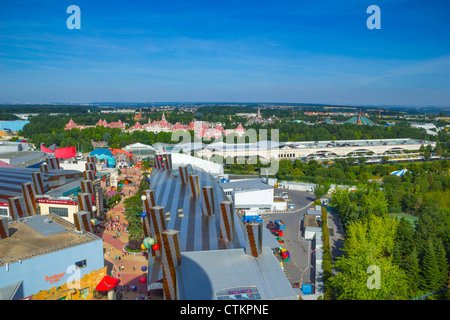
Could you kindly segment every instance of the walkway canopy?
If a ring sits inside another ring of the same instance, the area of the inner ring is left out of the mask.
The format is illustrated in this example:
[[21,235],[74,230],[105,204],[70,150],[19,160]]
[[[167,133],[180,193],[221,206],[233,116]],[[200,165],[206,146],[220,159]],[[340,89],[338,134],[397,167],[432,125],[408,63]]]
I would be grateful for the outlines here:
[[96,286],[96,290],[99,291],[107,291],[117,287],[120,281],[118,278],[110,277],[112,276],[105,275],[98,285]]

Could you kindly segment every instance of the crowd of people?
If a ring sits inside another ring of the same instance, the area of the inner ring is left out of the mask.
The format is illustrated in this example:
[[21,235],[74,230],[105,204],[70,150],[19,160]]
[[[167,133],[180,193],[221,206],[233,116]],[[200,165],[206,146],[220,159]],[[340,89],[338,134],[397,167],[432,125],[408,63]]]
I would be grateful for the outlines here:
[[147,274],[141,270],[142,266],[148,264],[145,256],[139,253],[130,253],[125,250],[126,244],[128,242],[127,227],[128,225],[124,213],[123,201],[127,196],[132,195],[137,191],[141,176],[141,170],[138,168],[121,169],[121,176],[119,180],[127,178],[130,182],[122,187],[124,196],[118,204],[112,208],[108,210],[102,222],[103,230],[102,237],[104,241],[105,259],[105,263],[108,267],[108,275],[118,278],[120,281],[119,286],[115,288],[116,295],[117,299],[130,300],[143,300],[147,299],[146,291],[146,284],[139,282],[139,277]]

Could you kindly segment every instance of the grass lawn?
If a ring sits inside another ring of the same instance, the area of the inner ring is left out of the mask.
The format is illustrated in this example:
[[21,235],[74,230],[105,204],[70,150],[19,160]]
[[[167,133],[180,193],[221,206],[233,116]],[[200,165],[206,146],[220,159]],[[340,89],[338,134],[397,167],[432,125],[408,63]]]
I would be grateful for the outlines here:
[[413,225],[417,222],[418,218],[410,214],[404,213],[393,213],[388,215],[391,217],[393,217],[398,219],[399,220],[403,217],[407,220]]

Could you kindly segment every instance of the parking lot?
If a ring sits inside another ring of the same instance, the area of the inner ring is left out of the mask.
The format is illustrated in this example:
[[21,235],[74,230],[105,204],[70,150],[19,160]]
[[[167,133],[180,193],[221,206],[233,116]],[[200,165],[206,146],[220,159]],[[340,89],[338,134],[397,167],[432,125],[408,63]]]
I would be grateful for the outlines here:
[[[308,208],[310,208],[315,198],[312,193],[289,190],[287,192],[290,198],[288,204],[294,204],[294,208],[286,212],[266,214],[261,215],[265,227],[269,221],[273,221],[280,218],[285,224],[286,228],[281,238],[285,241],[283,247],[290,252],[290,261],[283,263],[286,275],[292,284],[299,283],[300,288],[302,284],[314,284],[314,275],[312,272],[311,250],[311,241],[306,241],[303,237],[300,227],[300,222],[301,216],[305,214]],[[285,189],[281,190],[275,189],[275,195],[277,195],[282,191],[286,191]]]

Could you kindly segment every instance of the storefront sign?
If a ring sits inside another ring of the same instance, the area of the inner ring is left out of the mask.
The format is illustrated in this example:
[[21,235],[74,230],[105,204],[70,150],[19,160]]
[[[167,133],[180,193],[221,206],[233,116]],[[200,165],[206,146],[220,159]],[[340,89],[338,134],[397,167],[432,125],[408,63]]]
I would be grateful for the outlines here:
[[78,201],[61,200],[47,199],[37,199],[37,202],[40,203],[55,204],[72,205],[78,205]]
[[47,276],[45,277],[45,281],[47,282],[54,283],[60,281],[63,276],[64,278],[65,272],[63,272],[59,274],[54,274],[54,275],[49,277]]

